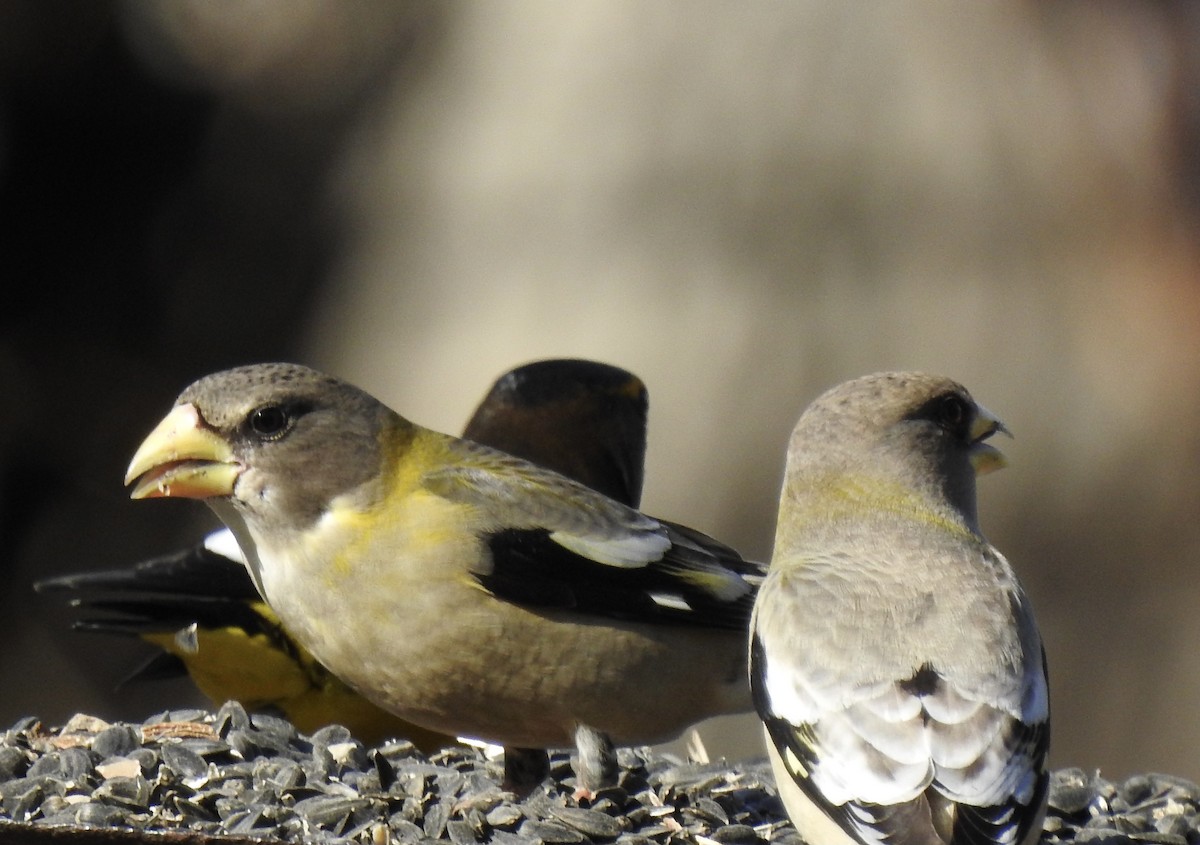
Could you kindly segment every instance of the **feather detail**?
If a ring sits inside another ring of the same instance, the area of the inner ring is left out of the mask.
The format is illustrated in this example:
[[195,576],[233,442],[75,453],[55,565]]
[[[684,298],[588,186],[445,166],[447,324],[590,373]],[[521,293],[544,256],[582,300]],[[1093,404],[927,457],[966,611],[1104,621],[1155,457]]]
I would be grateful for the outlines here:
[[[475,574],[479,584],[497,597],[533,608],[569,610],[618,619],[658,624],[691,624],[707,627],[746,630],[754,598],[751,586],[743,580],[736,569],[750,566],[739,558],[731,560],[711,554],[704,563],[712,572],[701,573],[699,562],[682,563],[674,559],[676,547],[670,546],[662,557],[635,567],[617,567],[578,553],[562,545],[559,538],[544,529],[536,530],[507,529],[487,536],[492,562],[491,571]],[[732,579],[739,581],[740,589],[728,589],[723,582]],[[721,585],[717,590],[709,589],[709,582]]]

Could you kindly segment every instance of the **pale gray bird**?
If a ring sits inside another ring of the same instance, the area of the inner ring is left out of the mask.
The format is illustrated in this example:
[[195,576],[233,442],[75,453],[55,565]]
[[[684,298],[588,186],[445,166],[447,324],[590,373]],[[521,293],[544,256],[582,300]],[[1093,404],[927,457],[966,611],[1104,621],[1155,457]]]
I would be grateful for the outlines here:
[[883,373],[847,382],[823,394],[802,415],[791,438],[770,572],[757,597],[751,629],[751,683],[783,803],[801,835],[813,845],[1033,843],[1040,835],[1048,787],[1049,702],[1044,652],[1029,602],[1007,561],[979,532],[974,476],[1003,466],[1003,456],[985,440],[1005,427],[953,380],[919,373]]

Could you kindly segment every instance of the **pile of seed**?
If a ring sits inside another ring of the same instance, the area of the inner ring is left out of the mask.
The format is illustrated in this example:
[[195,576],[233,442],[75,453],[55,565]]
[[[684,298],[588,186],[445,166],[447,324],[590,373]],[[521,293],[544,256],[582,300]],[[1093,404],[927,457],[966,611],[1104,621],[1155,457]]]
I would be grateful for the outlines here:
[[[502,764],[474,747],[454,747],[427,757],[402,740],[368,750],[337,725],[303,736],[285,719],[249,714],[234,702],[216,712],[174,710],[137,725],[77,716],[60,729],[47,730],[35,719],[22,720],[0,736],[0,843],[46,841],[31,834],[45,832],[123,831],[198,843],[219,835],[307,843],[419,843],[437,839],[461,845],[612,843],[619,845],[695,842],[701,845],[800,845],[775,795],[773,778],[764,760],[735,765],[689,763],[645,749],[621,749],[618,783],[591,796],[577,797],[569,756],[560,753],[551,757],[552,779],[522,799],[501,788]],[[1178,845],[1200,845],[1200,789],[1185,780],[1158,775],[1138,776],[1118,786],[1075,769],[1055,772],[1044,842],[1132,841]]]

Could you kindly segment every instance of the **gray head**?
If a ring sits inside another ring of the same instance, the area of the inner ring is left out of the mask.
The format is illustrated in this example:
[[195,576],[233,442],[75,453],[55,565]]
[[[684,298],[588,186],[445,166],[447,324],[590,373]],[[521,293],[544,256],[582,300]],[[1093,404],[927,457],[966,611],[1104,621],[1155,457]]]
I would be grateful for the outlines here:
[[914,372],[889,372],[869,375],[840,384],[818,397],[801,416],[791,436],[785,489],[801,495],[806,486],[826,484],[831,477],[847,477],[900,486],[933,504],[949,504],[976,527],[975,474],[1003,467],[1003,456],[985,440],[997,431],[1007,431],[1000,421],[976,402],[962,385],[946,377]]
[[145,441],[131,464],[127,482],[140,479],[133,496],[181,496],[210,499],[216,507],[222,500],[245,512],[248,519],[265,516],[282,528],[302,528],[316,520],[334,497],[359,489],[364,483],[379,478],[384,448],[403,445],[381,442],[386,432],[394,435],[412,427],[364,391],[332,377],[298,365],[273,363],[238,367],[201,378],[181,393],[172,412]]

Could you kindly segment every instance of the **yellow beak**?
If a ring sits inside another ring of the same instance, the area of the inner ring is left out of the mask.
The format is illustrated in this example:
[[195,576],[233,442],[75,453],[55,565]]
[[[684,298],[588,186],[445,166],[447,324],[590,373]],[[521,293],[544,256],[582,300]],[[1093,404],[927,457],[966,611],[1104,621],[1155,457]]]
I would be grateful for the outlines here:
[[977,405],[977,415],[970,432],[971,439],[970,460],[977,477],[1004,468],[1007,464],[1007,459],[996,447],[986,442],[987,439],[998,432],[1013,437],[1011,433],[1001,420],[981,405]]
[[125,477],[125,485],[138,481],[131,494],[132,499],[166,497],[206,498],[231,494],[238,476],[245,468],[235,460],[230,445],[204,423],[197,409],[192,404],[182,404],[175,407],[155,428],[136,451]]

